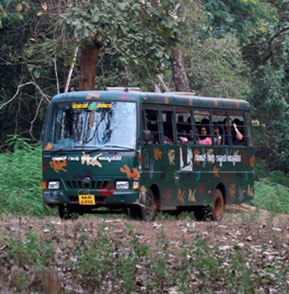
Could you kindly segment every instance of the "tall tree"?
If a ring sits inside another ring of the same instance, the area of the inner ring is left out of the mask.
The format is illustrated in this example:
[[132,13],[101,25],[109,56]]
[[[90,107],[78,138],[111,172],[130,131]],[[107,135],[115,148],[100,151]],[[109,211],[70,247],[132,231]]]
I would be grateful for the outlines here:
[[[169,62],[170,52],[180,37],[179,20],[174,18],[171,13],[175,5],[175,0],[152,0],[148,1],[120,0],[116,1],[92,0],[33,1],[10,0],[0,5],[1,45],[0,44],[1,67],[0,71],[1,83],[0,114],[1,112],[0,125],[6,129],[1,134],[16,132],[21,133],[29,132],[33,137],[33,127],[38,121],[41,125],[43,117],[38,115],[44,113],[43,103],[47,98],[55,93],[55,89],[63,91],[73,63],[76,50],[79,47],[79,66],[75,67],[74,81],[79,80],[79,90],[89,90],[95,88],[95,74],[99,53],[118,57],[120,65],[127,67],[133,67],[135,76],[147,78],[160,73],[165,66]],[[37,126],[37,138],[41,127]],[[8,124],[11,120],[14,125]]]
[[289,173],[289,127],[288,123],[289,119],[289,18],[289,0],[283,0],[277,1],[273,0],[264,1],[268,10],[269,17],[261,23],[262,27],[255,35],[250,37],[250,43],[243,47],[243,56],[250,66],[251,84],[250,102],[253,104],[254,116],[258,122],[256,137],[256,153],[258,157],[266,161],[270,169],[280,169]]
[[61,22],[64,26],[68,36],[78,44],[81,46],[80,60],[79,89],[94,89],[94,80],[97,57],[101,51],[110,50],[113,54],[117,53],[121,55],[123,62],[133,64],[139,72],[143,71],[148,74],[151,72],[158,73],[163,66],[168,62],[169,56],[169,52],[177,41],[180,34],[179,27],[179,21],[172,16],[172,12],[175,4],[175,0],[149,1],[122,0],[116,1],[84,1],[76,7],[71,5],[65,10],[61,16]]

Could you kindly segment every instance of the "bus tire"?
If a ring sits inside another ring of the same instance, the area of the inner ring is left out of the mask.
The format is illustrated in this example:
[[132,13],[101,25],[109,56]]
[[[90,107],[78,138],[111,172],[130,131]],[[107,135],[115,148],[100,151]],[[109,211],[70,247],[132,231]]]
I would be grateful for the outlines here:
[[223,217],[225,203],[224,205],[224,200],[222,192],[218,189],[215,190],[213,204],[209,206],[199,206],[194,209],[194,213],[196,221],[221,221]]
[[214,202],[212,211],[212,215],[211,216],[213,221],[221,221],[223,217],[225,204],[224,202],[224,198],[222,192],[218,189],[217,188],[214,194]]
[[157,213],[157,207],[154,195],[151,189],[149,189],[147,193],[146,199],[145,206],[141,206],[140,209],[141,215],[141,219],[145,220],[146,221],[154,221]]
[[70,206],[64,205],[59,205],[58,208],[58,212],[60,219],[68,220],[71,219],[76,219],[78,218],[78,214],[74,212],[74,211]]

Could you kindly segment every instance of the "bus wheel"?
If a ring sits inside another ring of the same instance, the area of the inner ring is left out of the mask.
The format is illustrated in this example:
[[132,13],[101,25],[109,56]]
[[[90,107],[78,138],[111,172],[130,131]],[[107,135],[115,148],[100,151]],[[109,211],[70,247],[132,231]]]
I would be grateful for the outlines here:
[[157,213],[157,206],[156,204],[154,195],[151,189],[149,189],[147,193],[146,201],[145,206],[142,206],[140,210],[141,210],[141,217],[142,219],[148,221],[154,221]]
[[222,193],[219,189],[216,189],[216,191],[214,197],[214,205],[212,210],[212,214],[211,216],[213,221],[221,221],[223,217],[224,211],[224,199]]
[[78,218],[78,214],[74,212],[72,208],[70,206],[64,205],[60,205],[59,207],[58,205],[58,209],[59,217],[62,219],[68,220],[71,219],[76,219]]

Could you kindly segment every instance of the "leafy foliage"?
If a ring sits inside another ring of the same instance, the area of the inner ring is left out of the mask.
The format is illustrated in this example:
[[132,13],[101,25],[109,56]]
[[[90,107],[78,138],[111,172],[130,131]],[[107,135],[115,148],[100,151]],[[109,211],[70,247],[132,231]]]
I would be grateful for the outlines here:
[[265,2],[257,0],[239,0],[235,1],[225,0],[200,0],[208,20],[210,30],[217,39],[229,32],[235,35],[237,34],[241,42],[248,42],[249,38],[258,32],[263,30],[263,23],[264,19],[269,18],[268,6]]
[[154,2],[156,1],[140,1],[131,0],[127,1],[85,1],[79,6],[69,5],[61,16],[60,24],[64,26],[68,37],[73,38],[74,42],[79,42],[87,44],[96,44],[106,50],[120,54],[121,61],[126,64],[131,63],[137,68],[141,66],[147,73],[153,71],[158,73],[162,64],[166,63],[170,57],[169,48],[173,46],[180,36],[179,23],[179,19],[173,18],[172,13],[175,4],[174,0]]
[[7,142],[13,147],[14,151],[1,154],[0,155],[1,175],[0,180],[0,212],[1,212],[25,215],[45,215],[49,214],[49,209],[43,205],[41,183],[42,182],[41,165],[41,148],[37,145],[33,146],[27,143],[27,140],[12,136]]
[[[252,202],[253,205],[257,207],[274,213],[289,214],[289,195],[288,180],[288,176],[287,178],[283,176],[282,177],[278,176],[276,180],[276,173],[272,173],[270,178],[264,179],[255,183],[255,192],[254,199]],[[286,181],[287,186],[277,183],[281,181],[281,182]],[[272,182],[272,178],[273,178],[275,182]]]

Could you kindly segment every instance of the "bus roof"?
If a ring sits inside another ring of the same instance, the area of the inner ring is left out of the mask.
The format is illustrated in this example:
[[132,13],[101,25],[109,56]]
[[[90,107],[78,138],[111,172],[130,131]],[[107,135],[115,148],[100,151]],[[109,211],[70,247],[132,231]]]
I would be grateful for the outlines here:
[[238,99],[225,98],[209,97],[205,97],[193,95],[190,96],[186,94],[180,95],[173,93],[163,93],[141,92],[127,92],[105,91],[80,91],[78,92],[71,92],[67,93],[59,94],[53,97],[52,102],[79,101],[84,99],[88,101],[96,101],[100,99],[106,99],[128,101],[138,101],[143,103],[158,104],[163,104],[179,106],[191,106],[205,108],[229,109],[244,110],[250,110],[250,105],[247,101]]

